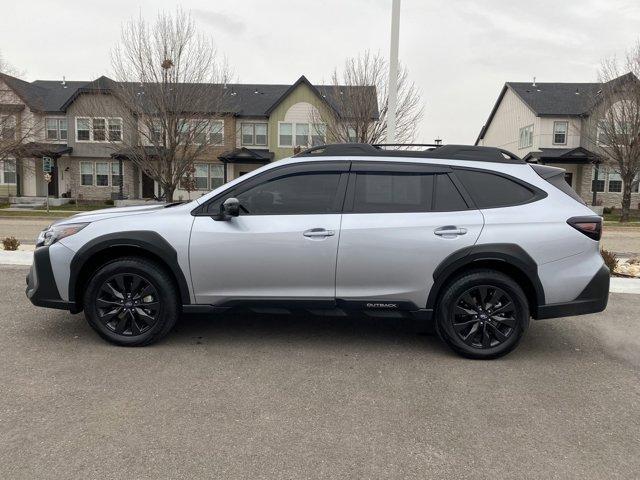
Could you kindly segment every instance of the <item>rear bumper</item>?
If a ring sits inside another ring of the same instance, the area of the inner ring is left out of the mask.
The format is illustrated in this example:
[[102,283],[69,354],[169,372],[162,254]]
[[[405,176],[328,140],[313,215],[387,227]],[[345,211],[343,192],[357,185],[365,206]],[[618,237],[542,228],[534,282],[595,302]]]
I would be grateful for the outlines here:
[[34,252],[33,263],[26,279],[27,284],[26,293],[27,298],[36,306],[74,311],[74,304],[61,299],[54,277],[49,254],[49,247],[44,246],[37,248]]
[[608,302],[610,278],[610,272],[605,264],[601,267],[577,298],[571,302],[543,305],[539,305],[534,319],[545,319],[578,315],[601,312],[606,308]]

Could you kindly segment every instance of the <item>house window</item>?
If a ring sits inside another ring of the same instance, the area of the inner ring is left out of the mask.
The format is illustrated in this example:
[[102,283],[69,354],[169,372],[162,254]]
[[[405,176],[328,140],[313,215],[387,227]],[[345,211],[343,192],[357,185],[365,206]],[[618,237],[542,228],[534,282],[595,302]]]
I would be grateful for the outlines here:
[[568,123],[567,121],[554,121],[553,140],[553,144],[563,145],[567,143],[567,139]]
[[3,116],[0,116],[0,139],[5,140],[15,140],[16,136],[16,117],[12,115],[7,115]]
[[45,122],[46,126],[46,139],[54,141],[63,140],[67,140],[68,136],[67,118],[46,118]]
[[208,164],[195,164],[194,166],[195,170],[194,174],[195,186],[197,190],[208,190],[208,175],[209,177],[208,168]]
[[209,164],[210,174],[210,189],[212,190],[221,186],[224,184],[224,165],[219,165]]
[[96,162],[95,166],[96,168],[96,186],[109,186],[109,173],[110,175],[109,166],[109,162]]
[[293,146],[292,141],[293,141],[292,134],[292,125],[294,124],[288,123],[279,123],[279,146],[284,147],[289,147]]
[[194,121],[191,124],[192,135],[194,144],[203,145],[207,144],[208,123],[204,122],[200,122]]
[[123,177],[120,170],[120,163],[118,162],[111,162],[111,182],[113,186],[118,186],[122,185]]
[[608,178],[608,191],[612,193],[622,193],[622,180],[621,175],[614,171],[610,171]]
[[209,126],[209,140],[212,145],[224,145],[224,125],[223,121],[213,121]]
[[155,145],[163,145],[163,128],[162,121],[155,119],[153,119],[150,124],[149,129],[150,127],[150,139],[151,143]]
[[0,182],[2,184],[16,184],[16,165],[15,161],[11,160],[5,160],[1,162],[3,167],[0,170],[1,175]]
[[241,142],[243,146],[267,146],[267,123],[242,123],[241,128]]
[[94,166],[93,162],[80,162],[81,182],[81,186],[93,186]]
[[326,124],[312,124],[311,139],[311,145],[314,146],[322,145],[326,143]]
[[295,146],[308,146],[309,142],[309,124],[305,123],[295,124],[295,130],[296,134],[295,141]]
[[352,143],[356,143],[357,141],[357,136],[356,131],[354,127],[349,126],[347,129],[347,138],[348,142]]
[[104,142],[108,141],[117,142],[122,142],[122,118],[113,118],[97,117],[95,118],[81,117],[76,118],[76,119],[76,140],[90,142]]
[[[607,173],[605,167],[600,166],[597,170],[594,167],[592,177],[592,192],[605,192],[605,181],[607,177]],[[596,176],[596,171],[598,172],[597,177]]]
[[530,125],[520,129],[519,134],[519,148],[524,148],[531,147],[533,143],[533,131],[534,125]]

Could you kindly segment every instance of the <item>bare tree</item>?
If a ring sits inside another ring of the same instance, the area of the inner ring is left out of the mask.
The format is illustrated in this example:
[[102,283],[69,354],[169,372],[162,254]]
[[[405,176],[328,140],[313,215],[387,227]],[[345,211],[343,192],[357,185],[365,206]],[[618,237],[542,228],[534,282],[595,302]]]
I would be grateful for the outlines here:
[[[128,159],[158,183],[167,201],[171,201],[182,177],[192,169],[194,160],[203,157],[213,146],[223,144],[226,91],[225,86],[230,75],[226,62],[219,61],[211,39],[198,33],[193,19],[190,14],[178,9],[174,14],[160,13],[153,24],[148,24],[142,17],[124,24],[120,42],[113,52],[112,63],[115,81],[102,77],[87,89],[85,93],[96,93],[84,106],[88,116],[106,117],[88,125],[92,135],[111,143],[120,156]],[[105,94],[113,97],[124,110],[121,120],[108,118],[117,106],[105,99]]]
[[640,171],[640,41],[638,41],[633,48],[626,52],[622,61],[615,57],[604,60],[600,68],[599,77],[602,87],[596,96],[594,108],[589,127],[592,147],[610,168],[620,175],[622,182],[622,201],[621,222],[628,222],[631,203],[631,192],[637,188]]
[[[341,142],[381,143],[386,140],[388,104],[388,62],[380,55],[365,51],[356,57],[347,59],[342,70],[334,69],[327,100],[334,108],[319,112],[315,124],[325,124],[327,137],[332,141]],[[409,78],[408,70],[401,65],[398,70],[398,99],[396,111],[396,142],[407,143],[414,141],[417,126],[423,115],[423,108],[419,90]]]

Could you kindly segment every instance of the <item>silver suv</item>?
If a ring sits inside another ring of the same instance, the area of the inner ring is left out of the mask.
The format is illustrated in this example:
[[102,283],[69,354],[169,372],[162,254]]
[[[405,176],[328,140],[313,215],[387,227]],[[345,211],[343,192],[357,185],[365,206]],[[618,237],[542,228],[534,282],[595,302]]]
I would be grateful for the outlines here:
[[520,341],[531,318],[542,319],[603,311],[608,300],[609,272],[598,252],[602,223],[565,182],[562,169],[525,163],[514,155],[498,148],[448,145],[422,151],[392,150],[366,144],[341,144],[311,148],[292,158],[268,164],[189,203],[109,209],[80,214],[54,224],[41,233],[28,279],[27,296],[35,305],[85,313],[88,322],[102,338],[119,345],[140,346],[157,341],[170,331],[182,312],[211,313],[240,308],[280,311],[302,308],[320,314],[363,313],[370,316],[411,317],[433,322],[439,335],[454,351],[471,358],[495,358],[512,350]]

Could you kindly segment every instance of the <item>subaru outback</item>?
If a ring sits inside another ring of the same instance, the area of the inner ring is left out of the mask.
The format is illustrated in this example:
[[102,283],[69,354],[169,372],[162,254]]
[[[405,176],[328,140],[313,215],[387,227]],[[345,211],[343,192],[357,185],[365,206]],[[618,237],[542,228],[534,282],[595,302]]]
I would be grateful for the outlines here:
[[239,308],[278,312],[302,309],[325,315],[361,314],[402,319],[407,317],[432,322],[440,338],[456,352],[470,358],[495,358],[514,350],[526,332],[530,319],[545,319],[603,311],[608,303],[609,273],[598,250],[603,221],[591,211],[565,181],[563,169],[527,163],[511,153],[496,148],[449,145],[416,150],[393,150],[379,145],[345,144],[314,147],[293,157],[271,163],[230,182],[189,203],[113,208],[79,214],[55,223],[40,234],[25,292],[34,305],[84,313],[89,325],[104,339],[122,346],[143,346],[159,340],[170,331],[182,313],[214,313]]

